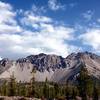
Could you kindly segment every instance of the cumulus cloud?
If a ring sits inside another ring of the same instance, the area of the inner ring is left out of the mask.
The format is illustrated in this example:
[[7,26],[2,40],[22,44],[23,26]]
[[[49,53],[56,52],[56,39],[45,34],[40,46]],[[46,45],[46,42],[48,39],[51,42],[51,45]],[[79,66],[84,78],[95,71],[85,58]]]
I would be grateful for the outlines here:
[[[50,25],[49,26],[45,24],[46,25],[41,25],[42,29],[38,32],[34,32],[25,30],[20,34],[1,34],[0,37],[0,42],[1,52],[4,52],[1,54],[6,54],[7,56],[8,52],[14,54],[12,55],[16,56],[16,54],[24,55],[33,54],[37,54],[42,52],[52,54],[56,54],[64,56],[68,55],[68,54],[70,51],[74,46],[71,45],[71,46],[66,43],[65,44],[65,40],[69,40],[72,39],[73,35],[71,34],[75,31],[73,29],[64,27],[65,26],[58,26],[52,27],[54,26]],[[10,40],[10,44],[9,42]],[[49,28],[50,27],[52,28]]]
[[35,14],[36,15],[28,13],[24,15],[26,16],[24,18],[23,17],[21,21],[22,25],[25,24],[23,25],[30,26],[31,24],[32,27],[37,29],[38,28],[41,26],[38,24],[43,23],[48,23],[52,22],[52,19],[48,17],[44,16],[37,15]]
[[55,11],[61,9],[65,9],[65,5],[62,5],[62,4],[57,1],[59,0],[49,0],[48,3],[48,5],[50,9]]
[[[0,10],[1,11],[9,12],[8,15],[3,15],[6,13],[1,14],[2,20],[0,24],[0,56],[5,57],[16,58],[26,56],[32,54],[44,53],[51,54],[55,54],[59,55],[66,56],[71,52],[77,49],[77,47],[72,45],[69,45],[68,42],[74,39],[74,35],[73,34],[75,30],[73,28],[63,25],[59,22],[58,21],[56,25],[56,21],[51,18],[47,16],[35,13],[32,9],[33,9],[33,6],[31,10],[25,11],[21,10],[20,13],[16,13],[19,11],[13,11],[13,7],[11,5],[1,2],[0,6],[2,9],[2,11]],[[15,17],[16,17],[20,14],[22,14],[20,20],[20,22],[17,21]],[[3,16],[7,16],[3,18]],[[19,23],[21,24],[18,24]]]
[[[1,34],[0,39],[0,46],[1,48],[2,46],[1,51],[4,55],[6,53],[7,56],[8,52],[14,54],[15,57],[16,55],[17,54],[25,55],[32,54],[37,54],[41,52],[52,54],[56,54],[60,55],[65,56],[69,53],[67,52],[71,50],[69,49],[73,47],[74,46],[70,46],[65,43],[64,42],[63,38],[64,39],[68,40],[66,39],[70,38],[70,35],[69,35],[68,34],[72,32],[72,30],[71,29],[67,30],[67,28],[65,31],[61,29],[59,29],[59,33],[57,30],[57,33],[48,33],[50,32],[45,33],[42,31],[38,33],[36,32],[37,33],[33,32],[34,33],[30,32],[29,34],[29,31],[26,31],[22,34],[21,35],[17,34]],[[60,31],[61,32],[65,32],[67,34],[68,36],[64,37],[60,37],[61,35]],[[53,32],[56,32],[56,28],[55,31]],[[10,44],[9,42],[10,40]]]
[[12,33],[21,32],[22,31],[21,27],[17,25],[17,21],[15,20],[16,12],[13,11],[13,7],[9,4],[8,3],[4,3],[0,1],[0,33]]
[[94,51],[99,52],[100,52],[100,29],[89,29],[87,32],[79,36],[80,39],[82,39],[83,44],[91,46]]

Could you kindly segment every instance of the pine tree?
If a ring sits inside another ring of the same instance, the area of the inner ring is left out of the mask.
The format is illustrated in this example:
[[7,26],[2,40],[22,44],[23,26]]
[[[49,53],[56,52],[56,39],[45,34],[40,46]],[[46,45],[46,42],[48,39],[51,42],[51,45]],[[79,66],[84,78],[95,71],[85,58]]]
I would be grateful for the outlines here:
[[35,96],[35,84],[34,86],[35,82],[34,76],[31,80],[30,85],[30,96]]
[[43,90],[43,94],[45,98],[48,98],[49,96],[49,88],[48,84],[48,80],[47,77],[44,83]]
[[36,71],[33,67],[32,73],[32,77],[30,81],[30,96],[33,96],[34,98],[35,94],[35,78],[34,73],[35,75]]
[[16,94],[16,81],[14,75],[14,73],[10,78],[10,80],[8,84],[8,96],[15,96]]
[[81,70],[78,77],[77,78],[78,83],[78,87],[80,95],[82,98],[82,100],[87,100],[87,95],[90,96],[92,95],[93,89],[93,82],[91,78],[88,74],[88,72],[86,68],[85,64],[82,63],[81,66]]
[[75,100],[76,98],[77,95],[78,97],[78,91],[76,87],[73,87],[72,92],[72,99]]
[[1,94],[4,96],[7,96],[7,81],[5,81],[2,86],[1,90]]
[[30,84],[27,84],[26,87],[26,96],[29,97],[30,97]]
[[21,83],[20,90],[20,95],[22,96],[26,96],[26,87],[24,83],[22,85]]
[[55,98],[55,93],[54,86],[53,86],[49,88],[49,96],[51,99]]
[[58,97],[60,95],[59,92],[60,89],[58,83],[55,83],[54,86],[55,93],[55,97]]
[[65,94],[67,100],[69,100],[69,99],[71,96],[71,86],[70,86],[68,81],[66,81]]
[[20,80],[17,84],[17,88],[16,93],[17,96],[21,96],[21,82]]
[[99,100],[99,97],[98,90],[95,85],[94,85],[93,98],[93,100]]

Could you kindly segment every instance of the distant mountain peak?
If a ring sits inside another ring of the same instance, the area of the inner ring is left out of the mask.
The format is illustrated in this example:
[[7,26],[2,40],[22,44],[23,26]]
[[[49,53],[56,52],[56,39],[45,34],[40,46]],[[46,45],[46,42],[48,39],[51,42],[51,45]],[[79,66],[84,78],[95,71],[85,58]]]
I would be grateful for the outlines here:
[[[84,52],[72,53],[65,58],[61,57],[63,56],[52,55],[41,53],[37,55],[32,55],[28,56],[25,58],[19,58],[18,60],[14,61],[12,61],[7,58],[1,60],[0,63],[0,78],[7,78],[13,71],[15,74],[15,76],[17,80],[24,80],[28,81],[30,79],[31,75],[31,73],[34,67],[36,70],[36,76],[35,76],[37,81],[44,81],[47,76],[48,80],[53,81],[59,82],[63,82],[70,79],[72,80],[80,71],[81,67],[81,63],[84,63],[86,66],[87,70],[88,70],[90,75],[94,76],[94,77],[99,79],[100,77],[100,56],[97,55],[93,53],[89,52],[85,51],[87,52]],[[29,76],[26,76],[27,75]]]

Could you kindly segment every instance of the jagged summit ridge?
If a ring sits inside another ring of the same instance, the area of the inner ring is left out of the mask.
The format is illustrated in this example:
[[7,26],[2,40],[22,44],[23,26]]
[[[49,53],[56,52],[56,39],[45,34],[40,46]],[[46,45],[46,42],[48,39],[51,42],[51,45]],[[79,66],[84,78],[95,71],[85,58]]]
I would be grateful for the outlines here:
[[89,72],[89,74],[99,79],[100,77],[100,56],[97,55],[93,53],[89,52],[79,52],[77,53],[72,53],[65,58],[61,57],[62,56],[53,55],[49,55],[42,53],[38,55],[32,55],[28,56],[25,58],[19,58],[18,60],[14,61],[12,61],[8,59],[2,59],[0,62],[0,78],[9,78],[12,73],[14,73],[17,80],[20,81],[29,81],[32,76],[33,75],[31,73],[34,67],[36,70],[35,77],[37,81],[44,81],[47,76],[48,80],[58,82],[63,82],[70,79],[71,80],[73,80],[76,75],[80,72],[81,66],[80,68],[81,63],[83,63],[85,64],[87,69]]

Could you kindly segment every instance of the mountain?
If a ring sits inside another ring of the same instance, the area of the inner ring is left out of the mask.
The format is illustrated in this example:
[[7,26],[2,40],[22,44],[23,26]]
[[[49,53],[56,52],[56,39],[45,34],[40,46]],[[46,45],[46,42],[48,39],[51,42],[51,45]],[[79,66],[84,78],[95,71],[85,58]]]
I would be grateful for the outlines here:
[[79,73],[81,68],[81,64],[83,63],[85,64],[88,71],[91,76],[97,79],[100,79],[100,56],[97,55],[93,53],[89,52],[80,52],[76,53],[73,53],[69,55],[65,58],[61,57],[62,56],[53,55],[49,55],[42,53],[38,55],[32,55],[25,57],[27,58],[22,58],[15,60],[10,60],[6,58],[1,60],[0,63],[0,79],[9,79],[13,73],[17,81],[21,81],[26,82],[30,81],[30,80],[32,77],[32,72],[34,68],[36,71],[34,75],[37,82],[38,81],[45,81],[45,80],[47,77],[49,81],[60,82],[66,82],[66,80],[75,80],[75,78]]

